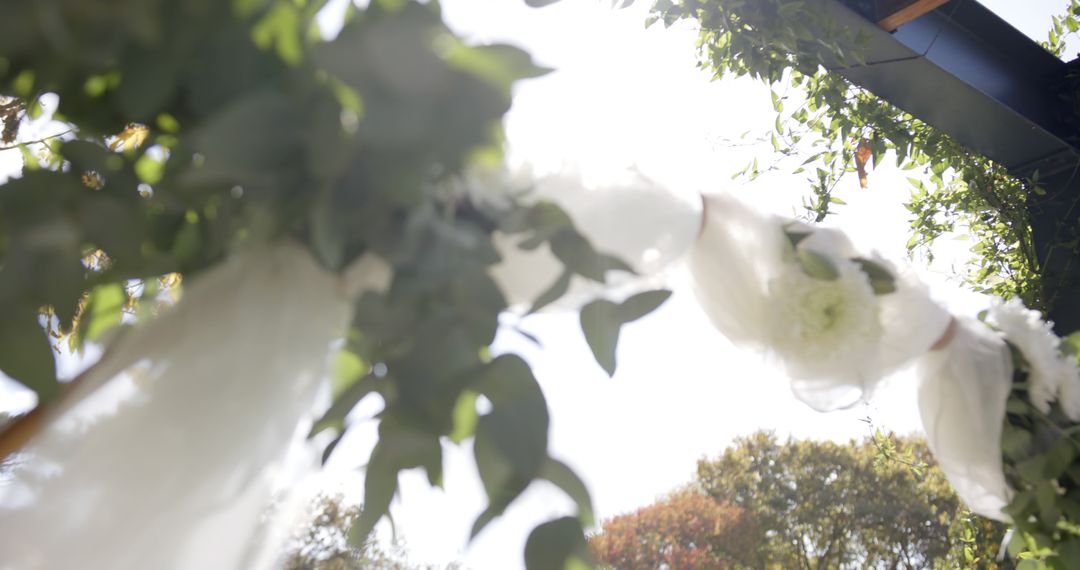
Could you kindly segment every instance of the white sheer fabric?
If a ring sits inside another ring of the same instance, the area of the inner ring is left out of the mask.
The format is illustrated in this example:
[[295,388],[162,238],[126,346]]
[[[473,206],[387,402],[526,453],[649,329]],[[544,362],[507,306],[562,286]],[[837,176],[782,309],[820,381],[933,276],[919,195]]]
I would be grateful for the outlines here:
[[[691,248],[701,224],[701,206],[696,197],[681,196],[636,172],[630,171],[619,177],[596,184],[587,183],[580,175],[568,174],[540,178],[525,197],[526,201],[549,200],[563,208],[570,216],[579,232],[600,252],[614,255],[634,268],[638,275],[609,273],[609,287],[604,287],[577,276],[573,279],[569,294],[556,306],[573,307],[601,293],[626,293],[663,284],[661,273]],[[496,233],[495,244],[504,260],[492,269],[492,275],[499,284],[511,306],[526,308],[558,278],[564,268],[545,244],[530,252],[515,247],[524,237]]]
[[946,476],[968,508],[974,512],[999,521],[1011,522],[1001,509],[1008,504],[1012,494],[1003,474],[1001,439],[1006,403],[1011,389],[1013,365],[1008,349],[1000,334],[975,319],[958,318],[955,334],[950,342],[941,350],[928,353],[921,361],[918,368],[919,383],[918,394],[920,413],[930,448]]
[[[945,331],[950,316],[934,302],[921,282],[908,271],[867,252],[859,252],[842,232],[826,228],[815,228],[773,216],[767,216],[729,194],[706,194],[703,229],[691,253],[689,263],[695,291],[703,308],[720,331],[737,345],[757,349],[778,360],[791,377],[794,395],[817,410],[826,411],[848,407],[868,396],[884,377],[922,355]],[[836,280],[815,279],[807,274],[797,261],[785,231],[809,233],[796,247],[816,253],[838,272]],[[852,258],[868,258],[894,275],[896,291],[876,296],[864,271]]]
[[73,405],[59,412],[19,458],[14,472],[0,489],[0,534],[4,543],[1,567],[22,570],[88,568],[189,570],[259,568],[268,562],[260,542],[260,524],[286,449],[310,411],[325,368],[331,342],[342,335],[351,311],[351,296],[361,291],[385,286],[390,271],[383,261],[367,256],[344,279],[326,272],[299,246],[286,243],[241,252],[185,284],[182,300],[169,311],[121,336],[99,365],[87,371]]

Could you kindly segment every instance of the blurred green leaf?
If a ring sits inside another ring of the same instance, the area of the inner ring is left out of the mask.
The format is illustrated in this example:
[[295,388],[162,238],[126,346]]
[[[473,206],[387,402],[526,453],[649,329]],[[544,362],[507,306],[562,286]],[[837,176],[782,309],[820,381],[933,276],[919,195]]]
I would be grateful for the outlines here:
[[368,367],[360,357],[346,348],[341,348],[335,355],[330,374],[332,397],[336,399],[347,389],[356,383],[367,373]]
[[875,294],[882,295],[895,292],[896,290],[895,277],[882,265],[876,262],[863,258],[853,258],[852,261],[856,263],[868,278]]
[[415,429],[393,417],[385,417],[380,424],[378,441],[365,471],[365,487],[363,511],[349,531],[349,540],[351,545],[362,545],[378,521],[387,514],[392,500],[397,491],[399,471],[423,466],[432,485],[441,483],[442,473],[442,455],[438,437]]
[[60,386],[57,382],[54,355],[45,331],[40,324],[36,311],[21,309],[7,310],[0,324],[0,371],[35,392],[42,402],[50,402],[58,396]]
[[807,275],[816,279],[828,281],[833,281],[839,278],[839,271],[834,265],[832,261],[825,256],[813,250],[805,248],[796,248],[796,257],[803,270]]
[[595,522],[591,497],[587,488],[580,478],[564,463],[549,457],[545,461],[541,471],[539,477],[552,483],[564,491],[576,503],[579,512],[578,516],[584,526],[592,526]]
[[540,310],[564,296],[568,291],[573,275],[571,271],[564,270],[552,285],[538,296],[534,301],[528,311],[529,314],[534,313]]
[[105,333],[122,323],[124,305],[127,303],[127,295],[123,287],[118,284],[109,284],[96,287],[89,294],[86,307],[80,320],[80,328],[84,331],[82,337],[92,342],[99,341]]
[[565,517],[541,524],[533,530],[527,541],[525,549],[525,561],[527,570],[573,570],[592,567],[592,558],[587,547],[581,521],[573,517]]
[[621,328],[624,324],[638,319],[654,310],[671,296],[669,290],[657,290],[639,293],[618,304],[603,299],[591,302],[580,310],[580,322],[582,330],[597,362],[612,377],[616,368],[616,351]]
[[477,404],[478,394],[470,390],[465,390],[459,397],[454,407],[453,416],[453,430],[449,437],[452,442],[460,444],[466,439],[475,433],[479,418],[477,410]]

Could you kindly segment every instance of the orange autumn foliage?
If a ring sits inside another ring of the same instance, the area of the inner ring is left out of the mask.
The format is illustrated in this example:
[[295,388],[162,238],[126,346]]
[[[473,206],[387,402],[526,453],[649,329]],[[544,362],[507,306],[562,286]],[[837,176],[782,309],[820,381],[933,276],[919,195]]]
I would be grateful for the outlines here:
[[753,553],[761,537],[761,531],[750,514],[740,508],[720,503],[710,497],[691,491],[682,491],[632,513],[615,517],[604,522],[601,533],[590,537],[587,544],[601,566],[621,570],[653,570],[663,568],[670,570],[712,569],[716,570],[754,565],[752,560],[745,560],[746,553]]

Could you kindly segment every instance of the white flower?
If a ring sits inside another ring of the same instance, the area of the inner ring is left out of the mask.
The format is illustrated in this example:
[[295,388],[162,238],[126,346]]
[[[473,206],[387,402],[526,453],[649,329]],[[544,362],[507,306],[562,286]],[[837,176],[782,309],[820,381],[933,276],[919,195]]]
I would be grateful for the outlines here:
[[[816,410],[825,411],[849,407],[868,395],[887,375],[925,353],[945,331],[950,317],[930,296],[916,276],[871,254],[858,251],[844,234],[837,230],[810,226],[763,214],[728,194],[704,195],[705,215],[702,232],[692,252],[689,265],[697,298],[717,329],[737,345],[759,350],[780,361],[791,378],[791,387],[796,397]],[[812,262],[832,270],[835,280],[818,279],[809,275],[792,250],[789,236],[805,233],[796,248],[813,253]],[[855,258],[868,260],[894,278],[895,291],[876,295],[869,278]]]
[[1067,357],[1065,366],[1068,370],[1066,374],[1063,378],[1059,393],[1059,403],[1062,409],[1068,418],[1073,421],[1080,421],[1080,370],[1078,370],[1075,359]]
[[844,368],[861,369],[860,361],[875,353],[874,347],[883,335],[878,315],[878,300],[865,275],[853,262],[842,260],[831,260],[840,275],[834,280],[817,279],[806,274],[798,264],[792,263],[769,283],[771,348],[781,357],[793,375],[807,377],[826,375]]
[[[1043,320],[1040,312],[1027,309],[1017,297],[1006,302],[996,297],[988,312],[988,322],[1000,330],[1006,339],[1020,351],[1029,364],[1028,393],[1031,402],[1040,412],[1049,413],[1051,402],[1059,399],[1059,395],[1067,392],[1070,396],[1068,415],[1074,420],[1080,417],[1080,404],[1077,400],[1078,385],[1077,368],[1075,362],[1062,356],[1058,349],[1060,341],[1052,329],[1052,323]],[[1066,402],[1062,399],[1063,408]]]

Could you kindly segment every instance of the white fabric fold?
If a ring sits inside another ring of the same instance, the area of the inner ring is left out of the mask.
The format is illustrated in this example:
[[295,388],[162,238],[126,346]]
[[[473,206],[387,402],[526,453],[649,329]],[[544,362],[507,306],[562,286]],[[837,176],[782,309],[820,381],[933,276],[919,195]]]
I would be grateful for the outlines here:
[[929,447],[947,478],[970,510],[983,516],[1005,522],[1012,522],[1001,510],[1011,500],[1012,492],[1004,477],[1001,440],[1006,404],[1011,388],[1013,372],[1013,363],[1007,346],[1000,334],[975,319],[959,318],[953,338],[942,350],[929,352],[918,365],[918,398],[920,413]]
[[[598,183],[591,182],[576,173],[549,176],[538,179],[531,191],[523,196],[525,203],[546,200],[555,203],[568,214],[577,230],[601,253],[614,255],[634,269],[637,275],[621,272],[608,272],[606,286],[578,276],[573,277],[567,294],[552,307],[574,308],[600,295],[622,297],[639,291],[665,285],[664,271],[691,248],[701,224],[701,208],[696,196],[683,196],[634,171],[628,171]],[[559,277],[564,267],[545,244],[531,251],[522,250],[515,245],[526,238],[522,235],[509,236],[498,232],[494,235],[494,243],[504,261],[492,268],[491,273],[513,309],[525,309]]]
[[85,373],[73,404],[55,415],[43,431],[18,457],[0,492],[0,535],[4,537],[4,563],[23,570],[86,568],[146,568],[187,570],[261,568],[254,560],[265,560],[259,529],[289,445],[300,436],[325,372],[331,343],[342,336],[352,312],[352,297],[364,290],[385,286],[390,269],[376,257],[365,257],[344,278],[327,272],[299,245],[284,243],[245,250],[186,282],[181,301],[155,319],[138,325],[117,340],[100,363]]

